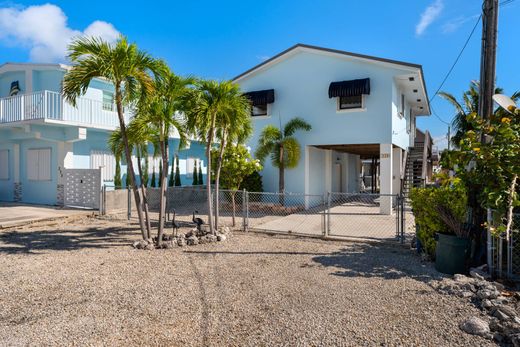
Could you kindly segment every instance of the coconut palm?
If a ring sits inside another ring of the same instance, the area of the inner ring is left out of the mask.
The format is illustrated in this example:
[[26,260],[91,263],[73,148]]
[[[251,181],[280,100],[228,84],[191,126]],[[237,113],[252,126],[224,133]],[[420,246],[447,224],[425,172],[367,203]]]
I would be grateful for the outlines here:
[[[140,100],[137,108],[136,117],[132,122],[136,127],[137,131],[146,134],[150,134],[152,141],[155,145],[161,158],[160,167],[164,168],[169,168],[169,138],[171,133],[177,133],[180,138],[180,148],[186,143],[185,119],[183,111],[184,107],[184,96],[188,91],[190,86],[194,83],[194,79],[181,77],[176,75],[166,68],[158,79],[157,77],[154,82],[154,94]],[[167,169],[159,170],[160,201],[158,235],[157,236],[157,245],[160,246],[162,242],[162,236],[164,232],[164,222],[166,210]]]
[[200,139],[206,142],[207,174],[207,182],[206,186],[208,198],[208,220],[211,233],[215,233],[213,221],[213,206],[212,202],[213,196],[211,188],[211,149],[214,143],[216,135],[216,131],[219,127],[219,121],[224,113],[225,114],[236,105],[236,99],[240,92],[238,86],[234,83],[230,81],[226,81],[202,80],[197,83],[197,88],[188,97],[186,111],[188,125],[188,129]]
[[[474,130],[467,118],[471,113],[478,113],[479,105],[479,93],[480,85],[478,81],[472,81],[470,84],[469,89],[463,93],[461,103],[451,94],[443,91],[439,92],[439,95],[450,103],[455,108],[456,113],[452,121],[452,125],[455,133],[452,138],[452,142],[454,146],[458,146],[465,135],[466,131]],[[516,91],[511,98],[514,100],[518,100],[520,93]],[[495,88],[495,94],[501,94],[503,90],[500,88]],[[495,110],[495,114],[505,112],[499,108]]]
[[124,145],[124,151],[130,175],[130,183],[132,187],[136,204],[140,227],[143,239],[147,237],[146,229],[142,211],[142,204],[138,189],[135,183],[135,176],[126,129],[123,107],[131,105],[135,100],[152,92],[153,88],[153,80],[151,74],[156,75],[162,71],[164,64],[142,51],[134,44],[129,44],[125,37],[120,37],[117,42],[113,45],[99,38],[87,37],[81,37],[74,40],[68,48],[68,59],[72,62],[72,67],[65,75],[63,85],[63,96],[75,107],[77,98],[86,92],[93,78],[105,78],[114,85],[115,100],[122,140]]
[[311,125],[301,118],[296,117],[287,122],[282,129],[272,125],[267,125],[262,131],[259,138],[258,147],[255,153],[256,158],[263,162],[267,156],[271,156],[271,164],[279,169],[279,192],[283,193],[285,189],[284,179],[285,169],[296,168],[300,159],[300,145],[294,135],[298,130],[311,131]]

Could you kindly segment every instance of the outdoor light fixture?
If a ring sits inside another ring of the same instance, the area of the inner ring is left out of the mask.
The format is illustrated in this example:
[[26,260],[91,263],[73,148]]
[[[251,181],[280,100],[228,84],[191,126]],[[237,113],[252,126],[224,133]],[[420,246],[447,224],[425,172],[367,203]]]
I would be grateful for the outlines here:
[[506,110],[512,114],[517,107],[516,103],[509,97],[505,95],[501,94],[496,94],[494,95],[493,96],[493,100],[500,106]]
[[413,92],[416,93],[419,91],[416,89],[414,89]]
[[413,77],[409,77],[409,81],[413,81],[416,79]]

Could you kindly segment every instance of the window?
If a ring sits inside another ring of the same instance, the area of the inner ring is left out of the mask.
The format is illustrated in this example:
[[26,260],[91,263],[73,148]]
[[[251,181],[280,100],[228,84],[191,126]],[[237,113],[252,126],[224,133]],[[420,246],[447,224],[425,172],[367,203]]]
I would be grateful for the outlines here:
[[0,180],[8,180],[9,178],[9,150],[0,150]]
[[109,91],[104,91],[103,89],[103,102],[102,100],[103,106],[103,110],[108,111],[114,111],[114,93],[113,93]]
[[260,105],[252,106],[252,116],[267,116],[268,114],[268,105],[266,104],[262,104]]
[[39,148],[37,149],[29,149],[27,152],[26,164],[27,172],[27,179],[34,181],[51,181],[51,148]]
[[115,173],[115,158],[113,154],[107,151],[96,150],[92,150],[90,154],[90,169],[99,169],[99,167],[102,167],[102,181],[113,181]]
[[359,109],[363,108],[363,99],[362,95],[359,95],[355,96],[349,96],[339,97],[338,100],[338,109],[340,110]]
[[198,171],[199,159],[197,158],[187,158],[186,163],[186,176],[187,178],[191,178],[193,177],[194,167],[195,163],[197,163],[197,169]]

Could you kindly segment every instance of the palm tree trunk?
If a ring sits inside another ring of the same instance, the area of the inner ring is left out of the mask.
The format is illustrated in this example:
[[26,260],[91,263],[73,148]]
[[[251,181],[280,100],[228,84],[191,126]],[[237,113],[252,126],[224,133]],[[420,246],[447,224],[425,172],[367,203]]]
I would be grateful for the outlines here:
[[136,152],[138,153],[137,157],[138,165],[138,171],[140,179],[140,186],[143,202],[145,217],[146,221],[147,239],[150,240],[151,238],[151,225],[149,215],[149,210],[147,196],[147,192],[146,187],[143,182],[143,172],[141,164],[141,157],[139,154],[139,150]]
[[209,225],[210,233],[216,235],[214,228],[213,221],[213,205],[212,201],[211,178],[211,148],[213,140],[215,128],[216,118],[216,112],[212,116],[212,120],[208,135],[207,146],[206,150],[207,162],[207,185],[206,190],[207,188],[208,202],[208,221]]
[[283,146],[280,146],[280,153],[279,174],[279,194],[280,192],[279,198],[279,202],[283,207],[285,203],[285,195],[284,197],[285,192],[284,171],[285,171],[283,158],[284,152]]
[[134,195],[138,217],[140,227],[143,239],[147,241],[147,236],[145,224],[143,218],[141,198],[140,197],[139,192],[135,183],[135,174],[133,166],[129,143],[128,138],[126,133],[126,129],[123,112],[121,91],[120,90],[120,84],[118,83],[115,87],[116,104],[121,134],[125,150],[125,155],[127,162],[128,172],[130,176],[130,182]]
[[162,165],[163,169],[161,173],[160,182],[160,203],[159,220],[158,233],[157,244],[159,247],[162,243],[162,238],[164,231],[164,218],[166,210],[166,194],[168,165],[168,159],[167,144],[164,140],[159,142],[161,152],[162,160]]
[[223,157],[226,144],[226,134],[227,133],[223,132],[219,151],[219,155],[217,165],[215,179],[215,227],[218,231],[219,213],[219,194],[220,178],[220,174],[222,166]]

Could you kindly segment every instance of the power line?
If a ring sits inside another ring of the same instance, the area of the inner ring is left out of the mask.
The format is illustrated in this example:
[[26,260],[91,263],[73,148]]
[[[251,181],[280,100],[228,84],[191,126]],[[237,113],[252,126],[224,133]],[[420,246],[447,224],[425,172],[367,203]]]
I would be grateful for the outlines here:
[[430,103],[430,108],[435,117],[439,119],[438,120],[445,124],[449,126],[451,125],[451,123],[444,121],[436,112],[431,104]]
[[[433,99],[434,99],[441,89],[449,77],[458,62],[474,33],[482,17],[482,15],[480,15],[477,20],[467,39],[464,44],[457,57],[447,73],[444,78],[440,85],[437,89],[433,96],[430,98],[429,102],[431,103]],[[503,0],[506,1],[515,1],[513,0]],[[447,122],[442,121],[445,123]]]

